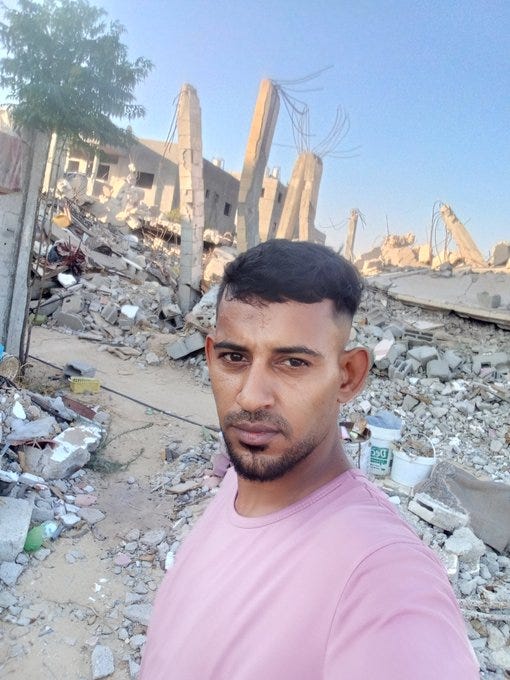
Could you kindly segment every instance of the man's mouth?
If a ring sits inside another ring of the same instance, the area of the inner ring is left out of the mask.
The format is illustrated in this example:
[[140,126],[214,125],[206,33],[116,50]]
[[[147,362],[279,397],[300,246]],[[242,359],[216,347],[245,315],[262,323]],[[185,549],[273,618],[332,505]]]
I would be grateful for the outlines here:
[[241,422],[231,426],[231,429],[241,444],[250,447],[265,447],[280,433],[279,429],[266,423],[254,422]]

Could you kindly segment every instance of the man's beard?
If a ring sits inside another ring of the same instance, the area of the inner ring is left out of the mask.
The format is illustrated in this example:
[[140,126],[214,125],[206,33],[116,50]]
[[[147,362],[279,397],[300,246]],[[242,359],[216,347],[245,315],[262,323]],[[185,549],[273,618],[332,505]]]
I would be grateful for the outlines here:
[[[240,445],[245,451],[236,451],[224,430],[223,434],[227,450],[234,468],[238,475],[250,481],[268,482],[281,478],[312,453],[319,443],[319,438],[311,436],[290,446],[278,455],[272,455],[265,452],[268,447],[264,446],[256,446]],[[222,425],[235,425],[241,422],[252,422],[270,423],[276,425],[283,437],[290,438],[291,429],[286,420],[270,415],[263,411],[252,412],[242,412],[228,415]]]

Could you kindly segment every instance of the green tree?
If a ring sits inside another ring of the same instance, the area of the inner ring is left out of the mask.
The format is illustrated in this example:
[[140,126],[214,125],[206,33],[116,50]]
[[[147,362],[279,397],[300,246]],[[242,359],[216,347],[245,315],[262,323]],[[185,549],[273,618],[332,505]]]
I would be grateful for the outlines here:
[[106,11],[91,5],[85,0],[18,0],[17,8],[10,8],[1,2],[4,16],[0,24],[0,42],[7,55],[0,60],[0,85],[8,90],[15,122],[28,128],[56,134],[67,142],[106,144],[127,147],[133,141],[131,133],[112,122],[111,118],[126,119],[141,117],[146,113],[142,105],[135,104],[134,88],[152,70],[152,62],[142,57],[128,61],[127,47],[120,40],[125,29],[117,21],[106,23]]

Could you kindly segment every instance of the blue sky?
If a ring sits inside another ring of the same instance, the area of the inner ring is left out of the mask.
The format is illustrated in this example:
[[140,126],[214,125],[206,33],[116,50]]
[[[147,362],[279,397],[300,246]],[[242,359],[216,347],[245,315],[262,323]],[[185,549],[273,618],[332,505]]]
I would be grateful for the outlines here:
[[[469,229],[484,254],[499,240],[510,240],[510,146],[508,130],[510,119],[510,3],[505,0],[484,1],[343,0],[209,0],[166,1],[96,0],[114,18],[126,26],[125,40],[132,58],[143,55],[154,61],[155,69],[137,91],[138,100],[147,108],[146,118],[132,122],[136,135],[164,140],[169,132],[175,97],[184,81],[196,87],[201,101],[204,156],[225,158],[225,169],[240,170],[260,79],[295,80],[331,65],[322,75],[293,94],[308,103],[310,110],[311,147],[325,139],[339,105],[350,117],[350,131],[340,147],[344,158],[325,157],[316,223],[334,247],[345,239],[345,223],[352,207],[361,210],[367,222],[354,249],[358,252],[380,242],[388,226],[391,233],[415,232],[420,243],[425,241],[435,201],[447,202]],[[296,156],[288,115],[282,105],[269,163],[281,167],[282,179],[287,182]]]

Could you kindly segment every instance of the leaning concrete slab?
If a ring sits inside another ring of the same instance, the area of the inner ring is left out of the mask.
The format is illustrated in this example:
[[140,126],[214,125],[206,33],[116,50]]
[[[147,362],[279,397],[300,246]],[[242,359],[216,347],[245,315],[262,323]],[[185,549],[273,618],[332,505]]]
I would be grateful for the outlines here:
[[8,497],[2,497],[0,500],[0,562],[14,562],[18,554],[23,548],[30,523],[32,511],[31,503],[24,499],[20,499]]

